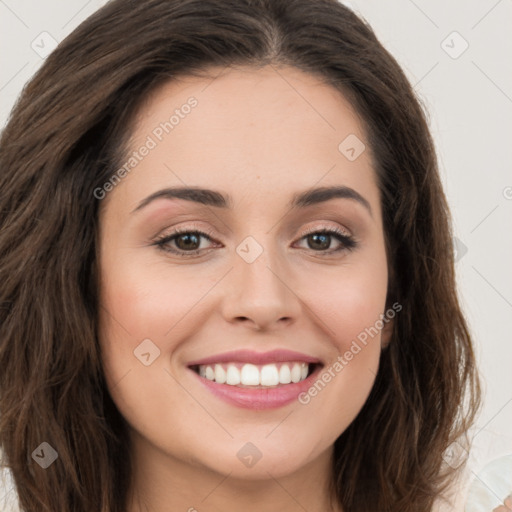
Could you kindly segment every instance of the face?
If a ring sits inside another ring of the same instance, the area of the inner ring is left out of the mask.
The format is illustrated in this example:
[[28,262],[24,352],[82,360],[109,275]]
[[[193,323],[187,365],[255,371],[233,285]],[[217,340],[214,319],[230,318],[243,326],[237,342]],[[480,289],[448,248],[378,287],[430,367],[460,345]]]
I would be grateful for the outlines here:
[[[329,455],[335,440],[357,416],[372,388],[390,323],[382,330],[388,277],[379,192],[368,145],[363,151],[365,136],[356,113],[338,91],[295,68],[227,69],[215,78],[188,77],[163,85],[147,98],[136,119],[125,170],[104,187],[99,236],[100,295],[100,339],[107,382],[112,398],[129,425],[135,447],[180,467],[201,468],[246,479],[286,476]],[[326,190],[302,197],[321,187]]]

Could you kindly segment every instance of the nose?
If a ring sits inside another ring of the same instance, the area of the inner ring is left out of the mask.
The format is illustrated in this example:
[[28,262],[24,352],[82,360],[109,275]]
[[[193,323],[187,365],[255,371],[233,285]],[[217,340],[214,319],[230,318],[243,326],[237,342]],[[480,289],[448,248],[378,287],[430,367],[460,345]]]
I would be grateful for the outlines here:
[[236,256],[234,267],[230,274],[230,281],[231,285],[226,287],[226,292],[223,301],[222,313],[226,321],[233,323],[243,323],[255,330],[273,330],[294,323],[300,315],[301,303],[293,285],[290,273],[283,270],[284,266],[277,263],[277,258],[269,258],[266,250],[255,261],[249,263]]

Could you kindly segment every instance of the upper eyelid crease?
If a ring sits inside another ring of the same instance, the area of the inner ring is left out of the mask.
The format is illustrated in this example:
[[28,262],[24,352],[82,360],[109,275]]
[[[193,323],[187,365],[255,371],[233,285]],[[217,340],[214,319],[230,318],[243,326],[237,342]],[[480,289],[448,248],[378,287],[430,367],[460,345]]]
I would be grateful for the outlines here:
[[[171,199],[180,199],[190,201],[209,206],[228,209],[232,209],[234,204],[233,200],[229,194],[225,195],[217,191],[196,187],[170,187],[155,192],[141,201],[130,213],[134,213],[142,209],[154,200],[162,198]],[[343,186],[334,186],[332,187],[323,187],[307,190],[303,192],[295,194],[287,205],[288,209],[292,209],[303,208],[331,200],[331,199],[340,198],[353,200],[364,206],[371,216],[374,217],[370,203],[360,194],[355,190],[349,187]]]

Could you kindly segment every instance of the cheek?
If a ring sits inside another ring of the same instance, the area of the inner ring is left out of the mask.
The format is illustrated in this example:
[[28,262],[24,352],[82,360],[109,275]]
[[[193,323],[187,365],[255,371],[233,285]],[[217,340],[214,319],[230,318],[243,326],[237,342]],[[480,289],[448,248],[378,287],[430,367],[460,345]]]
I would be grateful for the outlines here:
[[149,432],[154,431],[154,418],[158,416],[166,427],[166,435],[172,436],[173,431],[180,427],[171,411],[182,410],[189,397],[181,389],[169,372],[169,361],[180,340],[186,339],[193,330],[187,321],[187,315],[208,288],[207,284],[196,283],[192,287],[189,279],[179,272],[173,273],[175,280],[163,275],[159,269],[137,262],[134,257],[128,264],[121,261],[116,265],[104,265],[105,272],[102,280],[99,331],[105,375],[110,393],[122,415],[137,432]]
[[352,421],[364,404],[372,388],[378,369],[381,350],[381,337],[387,288],[387,270],[385,258],[377,258],[362,265],[344,268],[336,280],[325,276],[316,280],[316,292],[310,294],[309,302],[314,308],[314,313],[321,319],[325,329],[329,331],[336,352],[327,363],[313,385],[299,400],[305,407],[311,417],[330,417],[333,434],[339,435]]
[[[387,293],[387,272],[386,259],[375,252],[373,258],[366,260],[362,259],[355,264],[340,268],[333,274],[316,275],[315,286],[311,291],[304,294],[317,316],[322,319],[326,329],[330,332],[338,350],[344,352],[349,349],[353,340],[364,339],[364,334],[378,323],[383,315]],[[373,337],[377,339],[375,345],[379,345],[381,325],[377,336],[372,329]]]
[[111,334],[121,330],[121,338],[130,339],[134,342],[149,337],[154,337],[155,341],[162,350],[170,350],[169,339],[175,338],[174,333],[181,330],[187,322],[185,317],[199,302],[211,286],[209,282],[194,276],[193,272],[184,272],[178,269],[171,272],[160,265],[153,267],[144,262],[139,265],[118,265],[110,271],[103,281],[102,294],[102,302],[107,320],[106,328]]
[[166,372],[173,371],[175,357],[180,346],[196,334],[206,314],[204,307],[211,307],[206,297],[216,281],[213,277],[201,275],[197,271],[180,268],[170,268],[166,261],[152,262],[138,260],[135,255],[129,258],[122,258],[111,261],[104,259],[100,304],[99,333],[106,378],[112,395],[122,408],[137,404],[144,404],[149,407],[154,402],[147,397],[155,390],[168,396],[163,397],[166,404],[174,403],[179,395],[166,392],[165,383],[169,382],[171,387],[178,388]]

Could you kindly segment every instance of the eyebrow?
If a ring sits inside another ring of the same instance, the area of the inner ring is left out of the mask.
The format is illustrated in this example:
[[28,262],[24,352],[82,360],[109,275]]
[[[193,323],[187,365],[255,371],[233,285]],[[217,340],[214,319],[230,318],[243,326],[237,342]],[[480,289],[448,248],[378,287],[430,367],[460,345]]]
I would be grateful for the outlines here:
[[[198,203],[203,205],[229,209],[233,209],[233,200],[229,194],[225,195],[218,191],[196,187],[172,187],[157,191],[142,200],[138,205],[131,213],[133,213],[142,209],[155,200],[163,198],[168,199],[180,199]],[[360,194],[355,190],[346,186],[332,186],[330,187],[322,187],[305,191],[294,195],[288,205],[289,208],[303,208],[337,198],[349,199],[357,201],[367,209],[371,216],[373,216],[370,203]]]

